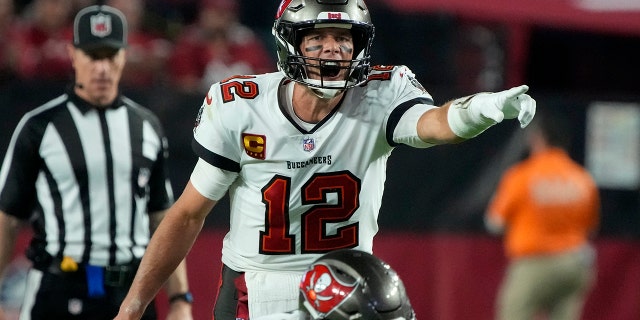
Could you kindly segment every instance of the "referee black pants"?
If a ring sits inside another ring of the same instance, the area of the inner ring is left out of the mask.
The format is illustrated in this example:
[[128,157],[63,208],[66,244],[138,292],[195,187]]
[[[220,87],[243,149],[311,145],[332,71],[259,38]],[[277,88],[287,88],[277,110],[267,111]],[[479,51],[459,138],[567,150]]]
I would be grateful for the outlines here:
[[[121,303],[127,294],[130,284],[119,286],[105,286],[105,295],[101,297],[89,297],[86,277],[83,272],[66,275],[55,274],[45,271],[31,269],[28,275],[26,293],[20,320],[49,320],[53,319],[60,320],[70,319],[97,320],[111,320],[117,315]],[[142,320],[154,320],[158,317],[153,302],[146,310]]]

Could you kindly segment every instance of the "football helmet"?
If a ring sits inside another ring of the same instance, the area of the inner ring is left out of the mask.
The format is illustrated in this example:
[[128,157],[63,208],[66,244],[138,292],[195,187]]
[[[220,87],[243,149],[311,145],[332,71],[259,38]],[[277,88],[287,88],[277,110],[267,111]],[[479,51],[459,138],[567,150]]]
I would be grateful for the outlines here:
[[301,310],[305,310],[312,319],[343,320],[355,319],[378,320],[415,320],[415,314],[405,290],[403,283],[397,274],[387,263],[368,253],[352,249],[343,249],[323,255],[310,266],[303,277],[300,286],[300,298]]
[[[363,0],[283,0],[278,9],[272,32],[276,40],[278,67],[287,77],[297,82],[304,84],[325,96],[333,96],[342,91],[366,82],[370,67],[370,54],[371,46],[374,36],[374,27],[370,18],[369,12]],[[351,60],[333,60],[305,57],[299,47],[306,32],[313,28],[332,27],[350,29],[355,49]],[[307,67],[319,67],[322,80],[325,75],[335,74],[345,69],[347,74],[345,81],[328,81],[309,79],[307,72]]]

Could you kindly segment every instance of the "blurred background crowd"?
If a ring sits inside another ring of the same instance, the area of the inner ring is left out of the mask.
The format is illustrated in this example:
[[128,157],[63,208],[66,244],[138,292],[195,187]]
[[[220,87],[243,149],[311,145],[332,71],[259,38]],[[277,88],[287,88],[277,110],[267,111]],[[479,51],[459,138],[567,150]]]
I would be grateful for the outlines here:
[[[630,0],[448,0],[368,0],[376,30],[372,56],[374,64],[407,64],[439,105],[455,97],[482,91],[495,91],[521,84],[528,84],[539,105],[556,109],[566,116],[574,137],[569,153],[588,168],[597,180],[602,198],[601,237],[615,242],[600,241],[600,276],[592,298],[588,301],[585,319],[637,319],[640,315],[640,256],[636,250],[640,235],[640,68],[640,3]],[[57,95],[71,80],[73,73],[65,48],[72,36],[72,18],[80,8],[97,3],[109,4],[124,12],[129,23],[129,42],[127,63],[121,84],[123,93],[155,111],[164,123],[169,137],[172,180],[176,194],[183,189],[196,159],[190,149],[191,131],[197,111],[210,84],[233,75],[276,71],[275,44],[270,30],[280,0],[0,0],[0,161],[4,156],[11,134],[22,114]],[[503,262],[498,240],[484,237],[483,213],[504,169],[526,155],[525,141],[517,125],[496,127],[462,146],[452,145],[420,151],[397,148],[389,162],[389,175],[380,217],[382,232],[379,255],[399,267],[413,301],[426,301],[417,309],[420,319],[486,319],[467,315],[490,312],[496,287]],[[224,231],[229,218],[223,201],[207,221],[207,227]],[[471,241],[448,238],[453,234],[472,235]],[[214,239],[206,245],[219,243],[220,233],[213,232]],[[616,318],[604,316],[616,311]],[[211,308],[202,306],[204,315]],[[452,301],[467,301],[464,306]],[[414,268],[416,263],[428,270]],[[435,290],[424,293],[426,286]],[[482,281],[473,275],[483,274]]]
[[[118,8],[126,15],[129,25],[128,63],[123,81],[125,87],[146,88],[154,86],[171,86],[185,92],[202,92],[212,83],[220,80],[231,74],[243,74],[270,71],[274,69],[273,52],[266,47],[261,35],[240,23],[240,2],[235,0],[161,1],[130,0],[108,0],[100,2]],[[0,54],[0,65],[1,81],[68,80],[72,74],[65,47],[71,38],[71,19],[80,8],[98,2],[86,0],[38,0],[24,1],[0,0],[0,38],[3,44]]]
[[[373,63],[408,64],[431,93],[446,100],[460,93],[499,90],[508,86],[525,82],[542,90],[550,89],[624,93],[635,92],[629,65],[623,62],[637,56],[639,27],[632,14],[640,9],[632,6],[629,14],[616,3],[633,3],[633,1],[570,0],[537,2],[524,0],[514,3],[513,7],[496,8],[500,1],[493,0],[486,4],[486,8],[469,5],[473,1],[461,0],[446,2],[432,1],[369,0],[368,4],[377,28],[373,54]],[[80,8],[94,3],[105,3],[118,8],[125,13],[129,22],[130,46],[128,50],[128,63],[123,81],[124,88],[133,90],[166,87],[186,93],[202,93],[212,83],[232,74],[243,74],[275,71],[275,47],[270,30],[279,1],[214,0],[0,0],[0,86],[15,81],[68,81],[72,71],[63,46],[71,37],[71,19]],[[590,8],[600,3],[610,3],[611,8]],[[545,3],[552,4],[545,12]]]

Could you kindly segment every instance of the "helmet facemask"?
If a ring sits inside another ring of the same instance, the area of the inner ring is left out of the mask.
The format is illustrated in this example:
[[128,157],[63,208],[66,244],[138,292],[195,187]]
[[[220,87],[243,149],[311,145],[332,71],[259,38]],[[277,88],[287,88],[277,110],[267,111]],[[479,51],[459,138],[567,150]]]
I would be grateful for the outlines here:
[[[370,68],[370,51],[375,29],[369,20],[368,11],[361,0],[350,0],[341,5],[324,5],[314,4],[315,1],[291,1],[287,8],[283,9],[279,17],[274,23],[273,32],[278,50],[278,67],[289,79],[303,84],[309,87],[322,97],[330,98],[347,89],[361,84],[366,81]],[[342,28],[350,30],[353,41],[353,57],[349,60],[336,60],[307,57],[300,50],[301,41],[305,34],[315,29],[328,27]],[[338,81],[323,80],[328,76],[335,76],[339,71],[344,71],[345,79]],[[309,75],[310,71],[315,71],[320,75],[320,79],[312,79]]]

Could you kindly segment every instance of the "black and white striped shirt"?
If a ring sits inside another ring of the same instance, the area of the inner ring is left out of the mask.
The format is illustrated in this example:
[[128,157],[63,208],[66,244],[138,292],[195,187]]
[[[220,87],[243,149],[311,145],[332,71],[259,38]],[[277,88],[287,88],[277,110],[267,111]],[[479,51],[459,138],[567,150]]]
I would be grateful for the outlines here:
[[82,100],[70,90],[64,94],[29,112],[21,119],[12,137],[0,171],[0,210],[23,220],[31,219],[34,229],[34,240],[31,244],[31,251],[45,250],[53,257],[69,256],[78,262],[101,266],[127,263],[142,256],[150,237],[149,214],[169,208],[174,199],[166,170],[168,153],[167,141],[159,120],[152,112],[123,96],[119,96],[111,107],[99,109]]

